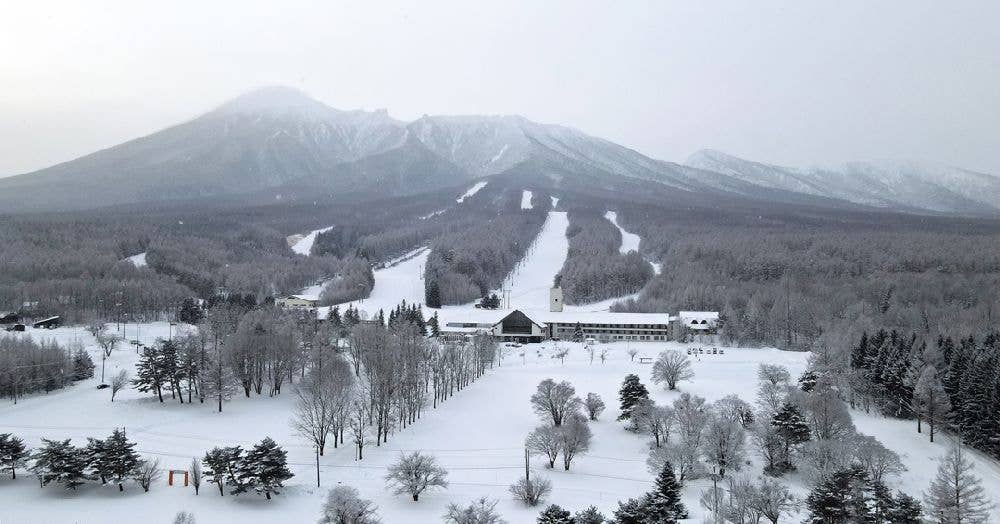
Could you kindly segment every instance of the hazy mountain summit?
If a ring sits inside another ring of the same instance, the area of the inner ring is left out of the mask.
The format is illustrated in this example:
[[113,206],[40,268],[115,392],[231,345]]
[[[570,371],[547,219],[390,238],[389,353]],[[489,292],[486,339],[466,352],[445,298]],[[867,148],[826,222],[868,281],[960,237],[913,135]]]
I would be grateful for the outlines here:
[[803,170],[759,163],[708,150],[698,152],[682,164],[653,159],[631,149],[565,126],[533,122],[521,116],[424,116],[410,123],[394,119],[385,111],[339,110],[290,87],[267,87],[241,95],[194,119],[80,158],[31,173],[0,179],[0,212],[63,211],[123,204],[193,202],[209,207],[216,200],[256,203],[277,199],[305,199],[349,193],[360,198],[411,194],[461,186],[479,177],[513,175],[523,183],[559,188],[586,185],[592,191],[614,193],[653,182],[662,190],[698,193],[708,198],[721,194],[757,199],[804,202],[836,200],[872,206],[951,213],[997,213],[1000,208],[1000,178],[951,167],[896,163],[854,163],[836,168]]

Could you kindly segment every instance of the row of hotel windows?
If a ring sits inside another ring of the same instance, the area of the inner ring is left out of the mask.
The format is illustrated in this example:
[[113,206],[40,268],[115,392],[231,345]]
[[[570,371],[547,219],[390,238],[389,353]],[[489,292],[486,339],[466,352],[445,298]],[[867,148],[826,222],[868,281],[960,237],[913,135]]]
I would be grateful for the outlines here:
[[[606,328],[629,329],[655,329],[664,330],[669,329],[670,326],[666,324],[580,324],[582,329],[586,330],[594,328]],[[556,327],[561,330],[564,329],[575,329],[576,324],[566,323],[552,323],[549,325]]]
[[[626,334],[631,335],[662,335],[665,330],[637,330],[615,329],[583,329],[584,334],[590,335],[593,334],[599,334],[622,335]],[[575,333],[575,329],[567,328],[558,328],[558,335],[563,338],[571,336]]]

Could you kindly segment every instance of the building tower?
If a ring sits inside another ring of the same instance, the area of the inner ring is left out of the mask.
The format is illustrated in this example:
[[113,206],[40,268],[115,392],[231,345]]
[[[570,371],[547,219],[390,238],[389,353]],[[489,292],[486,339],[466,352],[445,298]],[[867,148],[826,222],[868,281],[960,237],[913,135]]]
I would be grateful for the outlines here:
[[550,289],[550,312],[563,312],[563,293],[561,287],[554,287]]

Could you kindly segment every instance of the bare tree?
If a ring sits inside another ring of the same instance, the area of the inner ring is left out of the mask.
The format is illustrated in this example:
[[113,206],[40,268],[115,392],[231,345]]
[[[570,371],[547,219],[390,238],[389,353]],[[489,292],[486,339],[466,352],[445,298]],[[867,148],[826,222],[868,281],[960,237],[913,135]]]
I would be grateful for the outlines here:
[[757,405],[763,410],[765,415],[768,416],[779,411],[787,398],[791,376],[787,369],[783,366],[767,364],[761,364],[758,369],[758,378],[759,382],[757,394]]
[[201,463],[197,458],[192,458],[190,469],[190,479],[191,483],[194,488],[197,496],[199,493],[203,478]]
[[795,497],[789,491],[785,485],[772,479],[761,478],[759,486],[754,487],[749,502],[750,508],[768,520],[773,524],[777,524],[781,515],[792,512],[797,506]]
[[193,514],[187,511],[183,511],[178,512],[173,520],[173,524],[196,524],[196,522]]
[[377,512],[377,506],[369,500],[360,498],[358,491],[354,487],[340,485],[330,490],[323,505],[322,515],[317,524],[381,524]]
[[739,470],[746,457],[745,448],[745,433],[741,426],[738,422],[714,413],[707,426],[702,444],[702,448],[706,461],[717,466],[719,475],[724,477],[727,470]]
[[854,462],[863,467],[871,480],[885,483],[887,475],[897,475],[906,470],[898,454],[882,445],[877,439],[871,436],[858,434],[850,439]]
[[411,495],[413,501],[418,501],[419,495],[429,488],[444,488],[448,487],[447,476],[447,471],[437,465],[436,459],[432,456],[417,451],[407,454],[402,454],[398,460],[388,468],[388,472],[385,477],[388,484],[393,487],[396,494],[406,493]]
[[113,351],[122,339],[118,335],[106,333],[102,330],[95,335],[96,342],[101,347],[105,357],[110,357]]
[[937,473],[924,497],[928,515],[938,522],[960,524],[984,524],[991,521],[991,511],[994,507],[986,495],[979,479],[972,473],[973,463],[966,458],[960,446],[953,446],[949,452],[941,459]]
[[589,448],[592,437],[592,433],[588,425],[587,418],[581,414],[577,413],[572,413],[559,431],[564,465],[564,469],[568,471],[572,461],[575,456],[580,453],[586,452]]
[[519,479],[517,482],[510,486],[509,490],[514,497],[523,502],[529,506],[535,506],[542,502],[551,491],[552,485],[548,479],[537,477],[532,479],[527,477]]
[[603,412],[606,406],[600,396],[594,393],[588,393],[584,402],[584,406],[588,414],[590,420],[594,421],[598,420],[600,413]]
[[694,377],[694,373],[691,367],[689,359],[684,355],[677,351],[668,350],[661,353],[652,368],[652,381],[658,384],[664,382],[668,390],[675,390],[678,382],[689,380]]
[[530,433],[526,439],[525,444],[526,448],[532,453],[545,455],[548,461],[548,467],[553,468],[555,463],[562,448],[560,429],[554,426],[544,425],[538,427]]
[[162,476],[162,472],[160,468],[158,459],[152,460],[144,459],[146,460],[140,460],[132,475],[135,480],[143,488],[144,492],[148,492],[152,484]]
[[926,420],[929,426],[929,434],[930,442],[934,442],[935,429],[938,424],[946,421],[952,406],[934,365],[929,364],[922,370],[913,392],[913,403],[918,415],[918,433],[920,429],[921,420]]
[[129,375],[126,369],[122,369],[113,377],[110,385],[111,393],[111,401],[113,402],[118,392],[128,385],[129,381]]
[[632,417],[637,426],[640,431],[648,432],[654,439],[655,447],[659,448],[668,440],[670,431],[675,420],[674,413],[672,409],[666,406],[658,406],[653,401],[646,399],[642,399],[635,407],[632,412]]
[[347,362],[338,358],[325,362],[322,367],[314,367],[296,390],[297,399],[293,409],[294,415],[292,422],[293,429],[316,446],[320,455],[324,455],[328,437],[332,434],[336,442],[337,436],[335,432],[342,412],[339,408],[349,394],[353,381],[353,374]]
[[681,482],[700,477],[704,468],[700,461],[699,448],[685,445],[679,442],[667,442],[663,447],[651,449],[647,462],[648,469],[652,474],[657,475],[662,471],[665,464],[669,463],[677,480]]
[[536,393],[532,395],[531,400],[532,407],[535,413],[544,418],[551,417],[554,426],[560,426],[566,416],[578,410],[581,405],[581,400],[575,396],[575,390],[569,382],[565,381],[557,383],[550,378],[542,381],[537,387]]
[[632,348],[627,351],[627,353],[630,357],[630,361],[634,362],[634,359],[638,352],[638,350],[634,348]]
[[500,515],[496,510],[497,501],[488,499],[484,497],[470,503],[468,506],[461,507],[454,503],[449,504],[443,519],[444,522],[450,524],[506,524],[506,521],[502,519]]

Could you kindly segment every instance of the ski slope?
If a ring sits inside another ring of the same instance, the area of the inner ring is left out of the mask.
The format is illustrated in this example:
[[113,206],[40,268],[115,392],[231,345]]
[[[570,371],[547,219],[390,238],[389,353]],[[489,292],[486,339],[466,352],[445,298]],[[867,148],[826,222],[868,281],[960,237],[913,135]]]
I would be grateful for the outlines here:
[[523,190],[522,192],[521,205],[521,209],[533,209],[532,200],[533,193],[529,190]]
[[567,257],[568,243],[566,233],[569,223],[566,212],[550,211],[541,231],[527,251],[525,256],[503,282],[502,289],[509,296],[511,308],[527,308],[548,307],[549,291],[552,286],[555,275],[559,273]]
[[[411,252],[397,263],[388,267],[374,271],[375,283],[370,296],[367,298],[337,305],[342,313],[350,305],[363,312],[363,318],[370,318],[378,314],[380,308],[387,314],[404,300],[409,304],[422,304],[425,300],[423,270],[430,252],[429,248],[420,248]],[[324,317],[328,312],[329,308],[320,308],[320,315]]]
[[475,184],[459,197],[456,200],[457,203],[462,203],[466,199],[474,195],[487,185],[488,181],[480,181]]
[[335,226],[330,226],[322,229],[314,230],[292,244],[291,248],[294,253],[306,256],[310,255],[313,245],[318,234],[331,230]]
[[[619,249],[621,254],[626,254],[633,251],[640,252],[639,247],[642,238],[637,235],[627,231],[619,224],[618,219],[617,212],[608,210],[604,216],[618,228],[622,236],[622,242]],[[652,266],[655,274],[658,275],[661,273],[661,263],[652,261],[647,258],[647,262]]]

